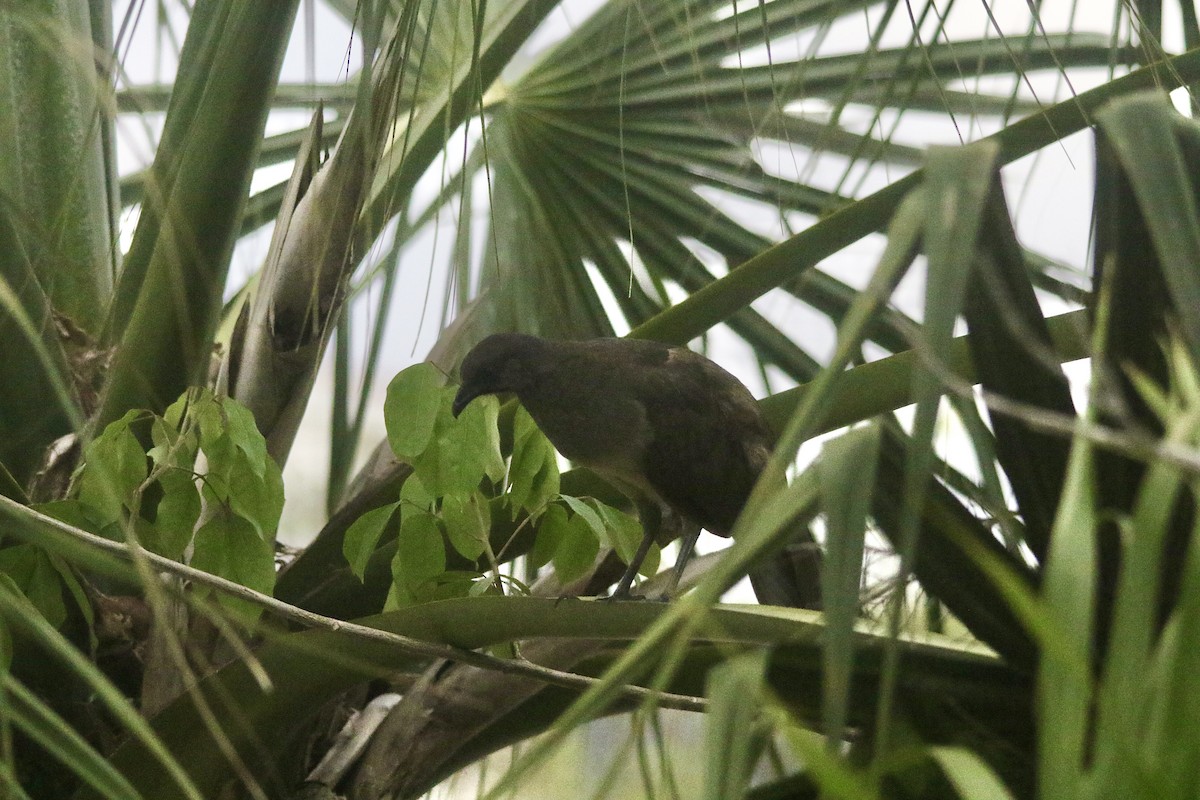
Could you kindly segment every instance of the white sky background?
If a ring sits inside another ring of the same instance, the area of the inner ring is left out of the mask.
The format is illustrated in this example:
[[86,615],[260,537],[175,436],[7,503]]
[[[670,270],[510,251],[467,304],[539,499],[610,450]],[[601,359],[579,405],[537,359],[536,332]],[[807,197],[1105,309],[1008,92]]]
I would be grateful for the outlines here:
[[[1004,169],[1006,191],[1023,244],[1083,270],[1087,262],[1093,169],[1090,133],[1083,132]],[[403,260],[393,316],[361,449],[367,454],[382,437],[382,389],[397,371],[423,358],[436,337],[444,288],[437,263],[450,251],[456,220],[444,213],[439,224],[424,231],[409,248]],[[288,498],[279,538],[290,544],[305,544],[325,521],[324,499],[328,452],[331,377],[328,362],[319,379],[285,473]],[[357,69],[360,54],[344,21],[315,0],[303,0],[283,70],[283,83],[343,81]],[[123,53],[125,70],[134,84],[158,82],[174,72],[176,58],[167,38],[159,35],[155,4],[147,4]],[[820,359],[832,352],[833,330],[826,318],[802,308],[789,296],[777,291],[758,299],[754,308],[789,331]],[[1069,0],[1047,0],[1042,6],[1043,23],[1050,33],[1067,29],[1074,5],[1074,31],[1110,32],[1115,0],[1074,3]],[[123,174],[143,166],[150,160],[162,120],[152,120],[149,127],[133,116],[119,119],[119,163]],[[882,246],[882,236],[870,236],[822,263],[822,268],[854,286],[864,286]],[[740,340],[718,327],[707,339],[709,355],[743,379],[760,396],[765,390],[756,365]],[[599,0],[567,0],[532,39],[526,52],[536,53],[584,20]],[[934,115],[908,115],[898,141],[920,145],[958,143],[953,127]],[[954,38],[995,37],[979,2],[955,3],[946,30]],[[248,239],[236,250],[230,274],[231,292],[262,264],[270,238],[269,228]],[[857,52],[865,41],[863,17],[849,17],[833,26],[822,52]],[[1007,34],[1024,35],[1027,22],[1027,0],[995,0],[992,11]],[[779,220],[744,202],[728,206],[728,212],[769,235],[779,236]],[[759,158],[768,170],[786,175],[807,158],[774,148],[760,148]],[[918,276],[904,282],[894,302],[915,315],[922,287]],[[307,123],[306,111],[272,116],[267,133],[293,129]],[[1056,77],[1043,75],[1034,88],[1046,104],[1066,95]],[[261,170],[254,181],[256,190],[288,178],[290,164]],[[776,63],[805,50],[806,35],[789,45],[785,42],[773,44],[771,56]],[[172,4],[166,12],[177,42],[182,42],[187,17]],[[838,166],[826,161],[815,177],[832,185],[842,176]],[[418,190],[430,196],[436,191],[440,171],[436,164]],[[901,175],[878,173],[867,176],[866,186],[875,190]],[[744,52],[744,63],[766,63],[765,47]],[[1075,91],[1083,91],[1106,78],[1099,71],[1090,79],[1074,80]],[[119,4],[114,13],[118,31],[127,7]],[[907,39],[898,29],[889,45],[904,45]],[[127,247],[134,221],[127,220],[122,243]],[[309,51],[306,19],[316,21]],[[1167,38],[1167,49],[1182,50],[1182,42]],[[1167,16],[1168,29],[1179,31],[1177,19]],[[718,542],[707,536],[700,549]],[[972,139],[989,132],[971,129]]]

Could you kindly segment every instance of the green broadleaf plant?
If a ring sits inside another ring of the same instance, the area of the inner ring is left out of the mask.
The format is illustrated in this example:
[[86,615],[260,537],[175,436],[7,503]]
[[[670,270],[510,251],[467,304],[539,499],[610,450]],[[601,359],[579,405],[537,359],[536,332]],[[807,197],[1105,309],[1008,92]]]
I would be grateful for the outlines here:
[[[442,537],[456,555],[473,564],[481,562],[495,573],[498,556],[490,547],[493,508],[507,507],[512,520],[537,527],[531,558],[539,566],[553,561],[559,580],[568,582],[585,574],[594,564],[602,542],[628,563],[642,538],[642,527],[634,517],[593,497],[575,497],[561,493],[557,452],[524,409],[517,407],[513,419],[513,445],[507,465],[500,449],[499,404],[495,397],[476,398],[456,419],[450,410],[456,387],[443,385],[436,368],[424,362],[403,370],[389,383],[384,412],[389,442],[395,455],[412,466],[413,473],[402,486],[400,500],[365,513],[348,530],[343,543],[345,557],[360,580],[396,508],[401,509],[397,551],[392,561],[393,580],[386,608],[471,592],[471,583],[462,581],[463,572],[450,568],[442,548]],[[655,574],[659,553],[656,545],[642,566],[643,575]],[[496,581],[481,570],[474,573],[476,583]]]
[[[263,439],[245,409],[229,398],[220,397],[205,388],[187,392],[160,416],[132,410],[110,424],[83,449],[83,459],[75,475],[76,497],[37,505],[39,510],[82,528],[116,539],[131,535],[152,552],[179,561],[190,553],[190,564],[268,594],[274,585],[274,538],[283,502],[283,486],[279,468],[266,452]],[[55,625],[64,620],[60,596],[65,588],[89,614],[91,609],[66,568],[56,568],[46,555],[24,556],[26,544],[8,552],[0,566]],[[232,598],[221,598],[230,609],[256,616],[257,610]],[[137,434],[148,430],[152,445],[144,448]],[[202,452],[205,458],[203,475],[197,472],[196,458]]]

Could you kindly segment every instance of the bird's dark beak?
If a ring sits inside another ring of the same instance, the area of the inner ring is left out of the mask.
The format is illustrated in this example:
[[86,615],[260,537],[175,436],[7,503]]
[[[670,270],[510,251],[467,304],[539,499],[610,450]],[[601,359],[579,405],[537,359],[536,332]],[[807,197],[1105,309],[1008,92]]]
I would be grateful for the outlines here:
[[457,418],[469,403],[480,394],[466,385],[462,385],[457,393],[452,405],[452,412],[454,417]]

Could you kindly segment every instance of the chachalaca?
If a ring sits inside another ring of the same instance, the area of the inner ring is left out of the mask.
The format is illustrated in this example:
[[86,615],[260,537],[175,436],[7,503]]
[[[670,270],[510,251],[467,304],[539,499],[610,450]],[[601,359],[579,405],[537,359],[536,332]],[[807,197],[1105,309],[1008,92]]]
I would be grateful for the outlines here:
[[[456,416],[477,396],[513,392],[554,446],[566,458],[647,495],[699,527],[683,537],[676,575],[680,574],[701,528],[721,536],[728,536],[770,454],[775,439],[750,392],[738,379],[709,359],[685,348],[642,340],[606,338],[581,341],[554,341],[524,334],[495,334],[484,339],[470,351],[461,364],[461,386],[452,405]],[[635,557],[613,595],[625,596],[656,534],[643,518],[647,533]]]

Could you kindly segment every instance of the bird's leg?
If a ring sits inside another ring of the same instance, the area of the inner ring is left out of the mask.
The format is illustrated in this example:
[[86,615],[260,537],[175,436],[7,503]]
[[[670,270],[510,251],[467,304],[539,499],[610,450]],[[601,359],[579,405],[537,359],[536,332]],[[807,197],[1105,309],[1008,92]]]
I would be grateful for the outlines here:
[[629,599],[632,584],[653,543],[657,538],[662,520],[662,514],[660,506],[654,501],[639,497],[635,502],[638,508],[639,515],[644,531],[643,538],[636,553],[629,563],[627,569],[609,599]]
[[688,562],[693,554],[694,548],[701,532],[701,527],[690,525],[680,538],[680,550],[673,568],[671,582],[663,594],[663,599],[668,600],[674,595],[680,584]]

